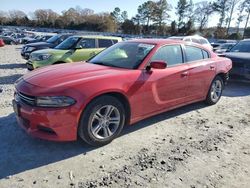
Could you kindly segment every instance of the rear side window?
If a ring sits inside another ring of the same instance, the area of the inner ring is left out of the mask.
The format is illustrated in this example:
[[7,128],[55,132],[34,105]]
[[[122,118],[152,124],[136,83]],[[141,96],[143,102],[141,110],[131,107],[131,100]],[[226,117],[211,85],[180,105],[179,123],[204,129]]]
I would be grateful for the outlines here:
[[207,51],[203,50],[202,51],[204,60],[205,59],[209,58],[209,53]]
[[161,47],[154,55],[151,60],[152,61],[158,60],[162,60],[166,62],[168,66],[171,66],[183,63],[183,59],[181,46],[179,45],[166,45],[168,46]]
[[210,43],[206,40],[201,38],[200,40],[200,44],[207,44]]
[[186,46],[186,50],[187,62],[195,61],[203,59],[203,50],[199,48],[191,46]]
[[99,44],[99,48],[106,48],[112,46],[113,44],[112,40],[106,39],[98,39]]
[[189,38],[185,38],[184,41],[191,42],[191,39]]
[[200,44],[201,43],[199,39],[193,38],[192,39],[191,38],[192,42]]

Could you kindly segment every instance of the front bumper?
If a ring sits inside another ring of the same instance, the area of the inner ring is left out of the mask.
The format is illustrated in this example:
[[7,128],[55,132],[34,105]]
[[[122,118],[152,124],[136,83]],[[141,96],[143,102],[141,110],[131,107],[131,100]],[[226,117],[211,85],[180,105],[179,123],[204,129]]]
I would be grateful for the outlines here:
[[27,69],[30,71],[34,70],[33,64],[32,64],[29,60],[26,64]]
[[22,103],[15,101],[13,101],[14,104],[17,103],[15,111],[18,124],[30,135],[36,137],[47,140],[56,141],[73,141],[77,139],[77,115],[70,114],[70,109],[46,109],[31,107]]
[[72,141],[77,139],[77,131],[78,123],[81,112],[77,104],[68,107],[58,108],[49,108],[39,107],[35,106],[35,97],[26,94],[28,93],[41,92],[45,89],[28,83],[22,80],[15,84],[17,89],[15,93],[13,103],[13,107],[16,117],[18,123],[26,132],[32,136],[47,140],[58,141]]

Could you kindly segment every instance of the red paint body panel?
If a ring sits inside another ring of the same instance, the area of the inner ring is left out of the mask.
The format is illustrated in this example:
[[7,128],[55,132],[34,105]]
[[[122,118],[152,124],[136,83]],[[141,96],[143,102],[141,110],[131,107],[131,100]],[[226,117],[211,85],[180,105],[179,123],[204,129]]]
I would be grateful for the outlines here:
[[[61,141],[77,140],[77,130],[80,118],[82,113],[87,104],[96,97],[108,93],[118,93],[123,95],[129,102],[131,113],[129,124],[132,124],[147,117],[194,102],[204,100],[206,96],[211,83],[215,76],[220,73],[227,73],[231,68],[231,61],[225,58],[217,57],[212,51],[210,59],[189,63],[185,63],[180,65],[163,69],[153,69],[149,72],[144,69],[149,63],[152,56],[161,46],[169,44],[186,44],[182,41],[162,40],[134,40],[143,43],[155,44],[156,46],[144,60],[137,70],[123,69],[91,64],[81,62],[77,63],[50,66],[36,70],[26,75],[16,82],[16,88],[17,91],[30,96],[69,96],[75,99],[76,103],[70,107],[60,108],[40,108],[27,105],[21,103],[20,113],[21,117],[17,117],[19,124],[30,134],[37,137],[50,140]],[[49,134],[38,129],[38,125],[50,128],[56,134]],[[199,45],[194,45],[202,48]]]

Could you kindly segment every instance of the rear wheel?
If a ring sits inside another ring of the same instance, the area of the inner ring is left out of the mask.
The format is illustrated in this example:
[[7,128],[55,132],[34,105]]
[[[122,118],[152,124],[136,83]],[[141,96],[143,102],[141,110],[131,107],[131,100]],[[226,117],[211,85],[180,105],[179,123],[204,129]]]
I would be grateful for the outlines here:
[[222,92],[224,87],[224,83],[221,77],[217,76],[216,76],[211,85],[209,91],[207,95],[206,102],[207,104],[211,105],[216,104],[219,100],[222,94]]
[[66,63],[61,61],[60,62],[56,62],[52,65],[61,64]]
[[87,106],[82,115],[79,126],[78,131],[79,136],[86,142],[91,145],[95,146],[99,146],[104,145],[110,143],[113,139],[117,137],[121,131],[125,123],[125,112],[124,108],[122,104],[119,100],[114,97],[110,96],[103,96],[93,100],[93,101]]

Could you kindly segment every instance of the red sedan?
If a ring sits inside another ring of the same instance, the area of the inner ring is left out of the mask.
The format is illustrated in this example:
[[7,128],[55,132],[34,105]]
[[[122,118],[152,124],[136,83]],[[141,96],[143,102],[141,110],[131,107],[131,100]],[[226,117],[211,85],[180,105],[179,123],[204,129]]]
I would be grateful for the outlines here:
[[49,140],[62,141],[67,141],[76,140],[78,135],[85,141],[92,145],[103,145],[108,143],[118,136],[125,124],[132,124],[145,118],[182,106],[199,101],[206,101],[209,105],[217,103],[221,96],[225,84],[228,78],[228,73],[232,66],[231,60],[225,58],[219,57],[211,51],[197,44],[187,43],[179,41],[146,39],[144,40],[135,40],[118,43],[100,53],[86,63],[82,62],[62,65],[50,66],[36,70],[20,78],[15,84],[16,90],[13,102],[14,110],[16,113],[18,123],[30,134],[37,137]]

